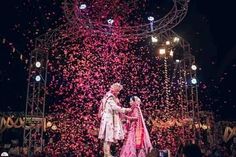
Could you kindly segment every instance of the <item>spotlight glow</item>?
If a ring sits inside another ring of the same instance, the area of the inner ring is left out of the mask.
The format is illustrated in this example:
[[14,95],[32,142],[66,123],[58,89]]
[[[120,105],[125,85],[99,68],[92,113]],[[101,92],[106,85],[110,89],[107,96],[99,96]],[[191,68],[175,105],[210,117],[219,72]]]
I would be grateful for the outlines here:
[[152,35],[151,39],[153,43],[159,42],[158,41],[157,37],[153,37]]
[[87,5],[86,7],[86,4],[81,4],[79,8],[82,9],[80,10],[86,9]]
[[150,22],[154,21],[154,17],[153,16],[149,16],[148,19]]
[[178,37],[174,37],[174,40],[172,40],[176,43],[179,42],[180,39]]
[[166,45],[170,45],[170,41],[166,41]]
[[195,85],[196,83],[197,85],[197,81],[196,78],[192,78],[191,83]]
[[41,79],[41,78],[38,74],[35,78],[35,79],[38,83]]
[[179,63],[181,61],[178,59],[176,59],[176,62]]
[[192,65],[191,68],[191,69],[195,71],[196,69],[197,71],[197,66],[196,65]]
[[38,60],[35,65],[37,68],[41,67],[41,64]]
[[160,48],[159,50],[159,54],[162,55],[164,55],[166,52],[165,48]]

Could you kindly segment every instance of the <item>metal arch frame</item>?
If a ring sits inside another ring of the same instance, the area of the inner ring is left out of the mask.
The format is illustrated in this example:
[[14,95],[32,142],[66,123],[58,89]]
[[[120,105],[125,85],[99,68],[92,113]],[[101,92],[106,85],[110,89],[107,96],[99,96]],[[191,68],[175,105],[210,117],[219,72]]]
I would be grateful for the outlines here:
[[[23,143],[24,147],[27,147],[27,150],[28,156],[32,156],[35,152],[36,151],[42,151],[43,149],[43,132],[45,116],[45,100],[47,89],[46,90],[47,86],[46,87],[47,82],[47,78],[48,56],[48,52],[46,48],[47,47],[36,47],[31,53],[30,57],[29,72],[28,78],[27,95],[26,102],[25,115],[24,122],[25,120],[24,128]],[[41,65],[38,69],[35,65],[36,61],[40,61]],[[36,82],[35,78],[38,74],[42,80]]]
[[192,84],[191,81],[193,78],[197,78],[196,75],[197,77],[196,71],[191,69],[191,66],[196,63],[195,60],[195,58],[192,54],[188,53],[184,53],[183,59],[181,60],[179,68],[179,71],[182,76],[183,79],[184,77],[184,83],[183,81],[184,87],[184,94],[183,105],[185,112],[184,110],[184,115],[187,117],[192,118],[192,126],[195,140],[196,138],[197,140],[197,136],[200,136],[199,133],[196,128],[196,124],[198,124],[200,123],[199,114],[199,109],[198,90],[198,83],[196,84]]
[[166,41],[175,38],[173,37],[177,37],[180,39],[178,43],[181,47],[183,50],[183,57],[180,61],[179,63],[175,62],[172,62],[176,65],[175,66],[173,77],[177,77],[175,76],[177,72],[179,73],[179,77],[182,78],[181,85],[183,87],[182,91],[184,98],[183,96],[181,107],[182,105],[182,118],[191,118],[192,120],[193,132],[194,138],[198,138],[196,137],[201,135],[200,134],[197,130],[195,124],[200,124],[200,120],[199,109],[200,111],[198,96],[198,84],[192,84],[191,82],[192,78],[196,78],[197,74],[196,71],[192,70],[191,67],[194,63],[196,65],[195,58],[191,53],[191,48],[189,42],[187,41],[172,30],[167,30],[166,32],[159,34],[155,35],[161,43],[165,43]]
[[[61,32],[65,30],[68,31],[71,27],[68,23],[57,28],[42,35],[35,39],[35,49],[31,52],[30,57],[28,77],[27,95],[26,99],[25,114],[25,120],[23,140],[23,145],[28,148],[27,150],[27,154],[29,157],[33,156],[36,150],[41,151],[43,150],[44,141],[43,140],[43,134],[45,122],[45,103],[47,91],[47,79],[48,57],[48,53],[50,48],[56,41],[64,39],[66,36],[63,38],[58,38]],[[37,68],[35,65],[36,60],[41,62],[41,68]],[[41,79],[38,83],[35,79],[36,74],[41,76]],[[30,125],[32,127],[26,127]]]
[[[124,30],[119,37],[128,39],[131,38],[146,38],[151,36],[154,34],[162,34],[166,36],[166,34],[170,34],[171,33],[177,35],[171,29],[175,27],[177,25],[183,20],[187,13],[188,9],[188,5],[190,0],[173,0],[174,5],[169,13],[165,16],[159,20],[155,21],[153,21],[153,29],[150,29],[150,24],[151,23],[142,25],[129,27],[121,27],[122,30]],[[75,6],[74,1],[76,0],[65,0],[63,7],[64,10],[67,18],[69,22],[57,28],[42,35],[37,38],[39,44],[40,43],[45,42],[44,44],[48,45],[58,39],[56,39],[61,32],[65,32],[67,38],[68,37],[75,36],[76,38],[79,34],[79,27],[82,26],[91,29],[95,32],[107,34],[110,34],[106,31],[109,29],[116,29],[116,27],[109,25],[103,24],[96,26],[94,24],[90,19],[83,17],[83,15],[79,14],[81,18],[81,19],[78,20],[78,14],[75,14],[74,8],[75,9],[77,9],[73,6]],[[184,41],[183,40],[184,47],[188,46],[188,44]],[[51,42],[49,41],[52,40]]]
[[[119,27],[122,31],[120,35],[120,37],[127,38],[132,38],[136,37],[141,38],[145,38],[152,35],[154,33],[156,33],[160,34],[175,27],[177,25],[183,20],[187,13],[190,0],[173,0],[174,5],[167,15],[162,18],[158,20],[152,22],[153,28],[154,29],[150,29],[150,24],[145,24],[136,26],[124,27]],[[117,27],[111,25],[105,24],[98,24],[100,25],[95,24],[92,20],[85,16],[83,14],[79,8],[78,9],[78,4],[79,4],[78,0],[65,0],[64,3],[64,11],[67,18],[70,23],[74,23],[73,24],[74,27],[78,27],[82,25],[87,26],[88,26],[94,31],[107,34],[107,30],[112,29],[117,29]]]

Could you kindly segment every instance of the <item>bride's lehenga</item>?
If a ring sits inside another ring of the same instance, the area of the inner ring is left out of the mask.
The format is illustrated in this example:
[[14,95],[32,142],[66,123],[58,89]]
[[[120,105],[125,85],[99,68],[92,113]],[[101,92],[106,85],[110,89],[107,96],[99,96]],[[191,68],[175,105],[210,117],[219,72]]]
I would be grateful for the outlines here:
[[125,142],[121,150],[120,157],[146,157],[147,153],[150,152],[153,147],[152,146],[150,139],[145,123],[139,106],[135,106],[131,114],[128,118],[131,121],[128,128],[128,134]]

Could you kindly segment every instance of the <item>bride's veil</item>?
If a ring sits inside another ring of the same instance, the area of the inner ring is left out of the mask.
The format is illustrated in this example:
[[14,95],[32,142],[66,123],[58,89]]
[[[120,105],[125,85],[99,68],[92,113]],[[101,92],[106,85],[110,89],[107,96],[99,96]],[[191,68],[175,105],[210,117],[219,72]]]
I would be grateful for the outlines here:
[[[141,117],[142,124],[144,128],[144,148],[146,153],[149,153],[153,148],[152,144],[151,143],[150,137],[145,123],[142,112],[140,106],[141,105],[138,105],[138,109],[140,114],[140,119]],[[134,97],[135,101],[139,101],[140,103],[138,104],[141,104],[141,101],[139,97],[135,96]]]

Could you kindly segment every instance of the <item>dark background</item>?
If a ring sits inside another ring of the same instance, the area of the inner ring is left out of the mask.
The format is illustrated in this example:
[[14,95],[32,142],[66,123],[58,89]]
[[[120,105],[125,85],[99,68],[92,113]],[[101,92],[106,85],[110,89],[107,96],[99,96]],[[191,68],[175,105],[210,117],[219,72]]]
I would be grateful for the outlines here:
[[[213,110],[216,114],[217,120],[236,120],[236,93],[234,80],[236,80],[236,27],[235,20],[236,10],[232,1],[195,0],[191,0],[189,11],[186,17],[175,29],[178,34],[190,42],[192,48],[192,52],[196,57],[198,67],[199,93],[200,102],[204,110]],[[63,12],[61,8],[61,1],[49,0],[51,1],[39,0],[2,0],[0,7],[0,93],[0,111],[24,111],[27,85],[27,65],[24,58],[20,60],[20,54],[27,58],[33,46],[33,39],[41,34],[45,33],[47,30],[55,28],[63,22]],[[165,14],[171,6],[171,0],[147,0],[146,3],[149,3],[150,9],[157,9],[160,15]]]

